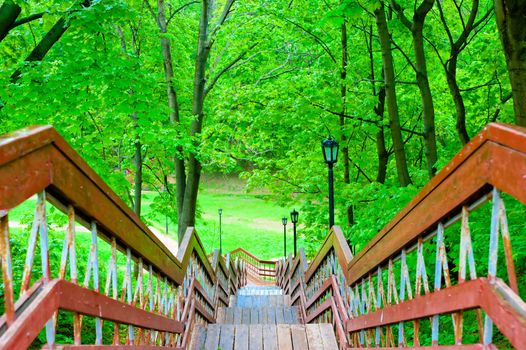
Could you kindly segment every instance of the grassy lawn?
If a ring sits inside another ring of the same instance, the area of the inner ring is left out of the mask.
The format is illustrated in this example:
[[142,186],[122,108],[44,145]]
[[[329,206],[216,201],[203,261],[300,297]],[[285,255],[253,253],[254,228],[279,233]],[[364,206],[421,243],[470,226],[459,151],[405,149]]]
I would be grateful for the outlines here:
[[[283,255],[283,227],[280,220],[285,214],[290,222],[289,212],[292,208],[283,208],[276,205],[269,200],[270,196],[263,193],[247,194],[242,192],[242,186],[236,181],[228,180],[220,181],[216,179],[204,181],[199,193],[198,202],[199,217],[197,218],[196,229],[208,253],[219,248],[219,231],[218,208],[223,208],[222,221],[223,252],[227,252],[239,247],[243,247],[257,256],[263,259],[277,258]],[[150,217],[149,224],[156,232],[165,233],[166,227],[165,216],[152,214],[150,205],[157,194],[153,192],[144,192],[143,197],[143,215]],[[10,212],[10,220],[25,224],[31,224],[36,200],[35,196]],[[293,249],[292,226],[289,222],[287,226],[287,253],[291,253]],[[168,236],[177,241],[177,223],[168,222]],[[302,246],[303,242],[299,240],[298,247]],[[48,214],[63,217],[57,213]]]
[[[218,208],[223,208],[222,222],[223,252],[227,252],[239,247],[243,247],[262,259],[278,258],[283,255],[283,226],[280,220],[285,214],[290,222],[289,213],[291,209],[279,207],[269,200],[270,196],[263,194],[244,194],[239,189],[230,187],[225,189],[218,188],[212,184],[206,183],[200,190],[198,198],[198,210],[200,214],[197,220],[196,229],[207,251],[219,248],[219,227]],[[166,229],[165,217],[157,216],[150,223],[157,231],[164,233]],[[150,212],[149,205],[156,193],[144,193],[143,211],[146,216]],[[287,227],[287,253],[291,253],[293,249],[292,227],[289,223]],[[169,222],[169,235],[176,239],[177,228],[176,223]],[[298,241],[298,247],[302,246],[302,242]]]

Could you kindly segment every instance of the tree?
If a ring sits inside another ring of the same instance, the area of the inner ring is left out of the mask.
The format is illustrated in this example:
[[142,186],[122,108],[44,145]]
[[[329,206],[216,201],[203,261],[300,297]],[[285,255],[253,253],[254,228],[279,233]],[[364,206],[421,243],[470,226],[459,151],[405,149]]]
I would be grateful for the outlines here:
[[381,45],[386,95],[389,118],[389,125],[393,144],[397,170],[400,186],[404,187],[412,182],[409,175],[403,141],[401,131],[400,121],[396,93],[396,87],[393,58],[392,53],[390,35],[385,14],[384,3],[380,0],[380,6],[374,11],[379,38]]
[[526,0],[513,0],[509,1],[499,0],[495,0],[495,12],[499,33],[505,56],[512,90],[516,124],[522,126],[526,126],[526,27],[524,17],[526,10]]
[[435,164],[438,160],[435,130],[435,114],[432,95],[429,82],[427,68],[424,46],[424,39],[423,32],[425,20],[434,5],[434,0],[423,0],[419,6],[415,9],[411,22],[404,13],[404,9],[394,0],[391,0],[392,7],[396,12],[403,25],[411,32],[415,59],[415,65],[412,64],[416,74],[416,78],[421,97],[423,110],[425,151],[428,175],[431,179],[436,171]]

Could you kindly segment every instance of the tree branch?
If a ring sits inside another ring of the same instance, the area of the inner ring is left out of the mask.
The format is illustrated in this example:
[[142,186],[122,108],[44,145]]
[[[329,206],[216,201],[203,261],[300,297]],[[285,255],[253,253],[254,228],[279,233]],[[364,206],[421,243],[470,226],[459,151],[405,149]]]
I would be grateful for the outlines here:
[[167,25],[169,24],[172,19],[173,19],[176,14],[180,12],[187,7],[193,4],[196,4],[200,2],[198,1],[191,1],[183,5],[178,8],[172,13],[170,13],[170,17],[167,20]]
[[316,43],[318,43],[329,56],[334,63],[338,63],[337,62],[329,47],[316,35],[299,24],[293,21],[286,18],[283,18],[285,21],[297,27],[313,38]]
[[[259,44],[259,42],[255,42],[257,43],[252,44],[248,49],[244,51],[227,65],[212,79],[210,83],[205,89],[204,94],[205,96],[210,92],[221,76],[230,70],[234,68],[239,66],[240,65],[236,65],[249,51]],[[243,62],[244,63],[248,61],[248,59]],[[252,57],[255,55],[251,56]]]
[[45,12],[37,13],[21,19],[15,21],[9,29],[11,30],[12,29],[16,27],[30,22],[41,18],[44,17],[42,16],[48,13],[47,11]]

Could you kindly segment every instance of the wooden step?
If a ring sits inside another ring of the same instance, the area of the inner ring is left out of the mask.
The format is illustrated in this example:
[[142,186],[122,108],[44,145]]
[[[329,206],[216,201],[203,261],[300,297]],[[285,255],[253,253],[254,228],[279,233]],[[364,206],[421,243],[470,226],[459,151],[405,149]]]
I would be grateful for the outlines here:
[[280,349],[299,350],[337,350],[338,347],[333,329],[331,324],[283,325],[285,324],[273,325],[242,325],[220,324],[211,324],[206,328],[200,325],[195,327],[189,349],[202,350],[276,350]]
[[298,315],[298,307],[267,307],[253,308],[231,307],[225,308],[219,307],[217,315],[217,323],[226,324],[299,324]]
[[251,286],[246,286],[239,289],[237,292],[238,295],[282,295],[284,291],[280,288],[276,286],[261,286],[249,285]]
[[261,307],[265,307],[290,306],[290,295],[237,295],[236,300],[235,306],[240,307],[256,308]]

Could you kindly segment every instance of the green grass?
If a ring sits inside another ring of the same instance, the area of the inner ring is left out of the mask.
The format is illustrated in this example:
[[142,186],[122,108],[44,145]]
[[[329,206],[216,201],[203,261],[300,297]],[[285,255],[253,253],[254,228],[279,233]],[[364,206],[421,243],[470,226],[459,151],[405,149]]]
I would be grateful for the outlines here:
[[[224,178],[223,180],[209,179],[203,182],[198,197],[198,217],[195,227],[208,253],[219,248],[219,231],[218,208],[223,208],[222,221],[223,253],[242,247],[251,252],[262,259],[278,258],[283,256],[283,226],[280,219],[285,215],[290,222],[289,213],[292,208],[282,208],[271,201],[269,195],[264,193],[247,194],[243,192],[239,181]],[[161,214],[153,213],[150,205],[157,194],[153,192],[144,192],[142,214],[149,219],[147,224],[160,233],[166,233],[166,218]],[[31,224],[36,198],[32,197],[10,212],[10,220],[27,224]],[[291,253],[293,249],[292,227],[290,223],[287,226],[287,254]],[[168,234],[172,239],[177,240],[177,224],[173,222],[168,222]],[[303,241],[298,238],[298,248],[303,245]]]
[[[204,185],[201,189],[198,198],[198,206],[199,216],[196,221],[196,229],[208,253],[219,248],[219,223],[218,208],[223,208],[222,223],[223,252],[228,252],[241,246],[262,259],[278,258],[283,255],[283,226],[280,219],[285,215],[289,216],[289,209],[278,206],[270,201],[270,196],[263,194],[241,194],[237,190],[222,192]],[[157,214],[149,223],[160,232],[164,233],[166,229],[165,217]],[[155,193],[144,193],[143,215],[151,217],[151,212],[149,206],[154,199]],[[287,253],[291,253],[293,249],[292,227],[289,223],[287,227]],[[176,239],[177,225],[170,221],[168,227],[169,236]],[[298,248],[303,243],[298,241]]]

